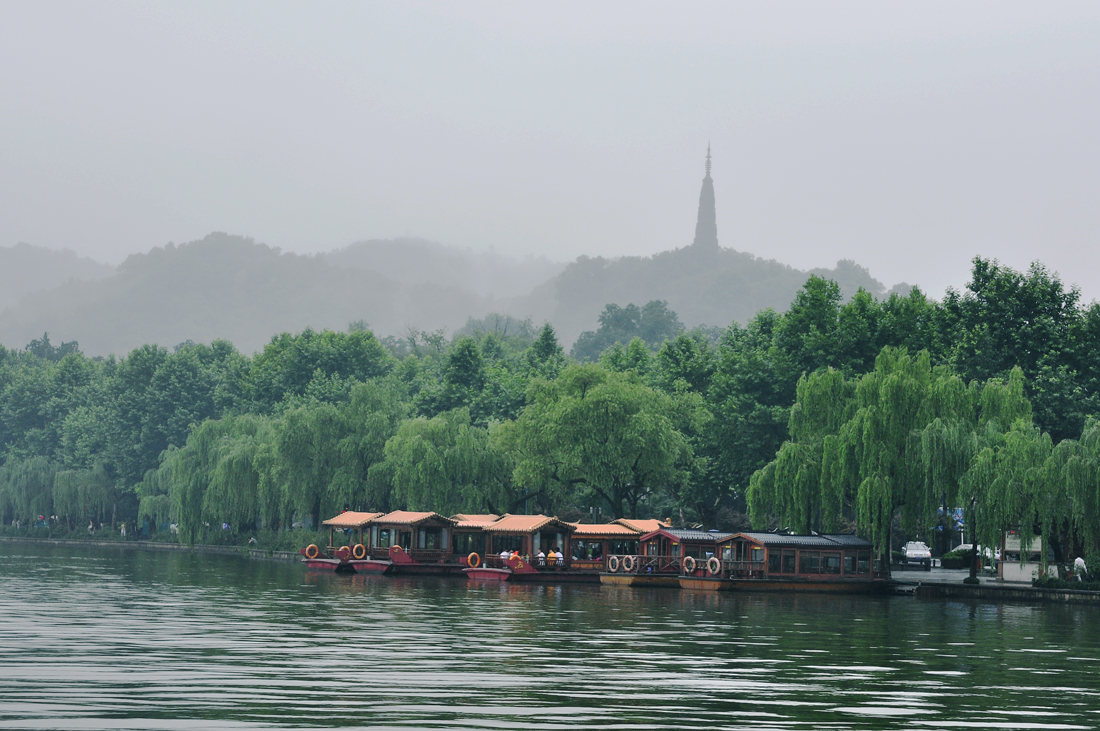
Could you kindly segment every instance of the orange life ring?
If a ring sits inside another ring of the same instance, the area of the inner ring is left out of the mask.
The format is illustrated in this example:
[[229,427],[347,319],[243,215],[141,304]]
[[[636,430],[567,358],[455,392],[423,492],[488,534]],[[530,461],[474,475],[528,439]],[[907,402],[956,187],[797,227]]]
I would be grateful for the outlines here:
[[629,555],[622,558],[622,565],[624,572],[628,573],[632,573],[634,571],[636,564],[636,558]]
[[683,568],[685,573],[690,574],[694,573],[696,569],[696,562],[694,558],[690,556],[688,556],[683,559]]
[[476,552],[472,552],[467,558],[468,566],[471,568],[476,568],[480,566],[481,560],[480,556]]
[[319,548],[315,544],[311,544],[305,549],[305,554],[308,559],[314,559],[318,557],[319,553]]
[[711,556],[706,563],[708,575],[713,576],[718,574],[721,570],[721,563],[717,557]]
[[397,551],[399,552],[403,550],[401,546],[400,545],[396,545],[392,547],[392,550]]
[[352,555],[355,559],[360,560],[366,557],[366,549],[364,545],[360,543],[355,545],[352,549]]
[[608,560],[608,569],[610,573],[617,573],[619,569],[620,564],[620,560],[618,556],[612,555]]

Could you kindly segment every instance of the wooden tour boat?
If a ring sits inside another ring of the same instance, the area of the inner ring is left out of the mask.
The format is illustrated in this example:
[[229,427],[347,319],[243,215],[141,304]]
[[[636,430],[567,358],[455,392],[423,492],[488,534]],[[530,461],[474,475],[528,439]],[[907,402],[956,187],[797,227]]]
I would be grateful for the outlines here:
[[872,593],[884,590],[888,582],[872,561],[872,543],[851,534],[815,534],[803,535],[775,532],[743,532],[725,538],[717,542],[718,550],[703,561],[684,561],[678,583],[682,588],[711,591],[748,590],[841,593]]

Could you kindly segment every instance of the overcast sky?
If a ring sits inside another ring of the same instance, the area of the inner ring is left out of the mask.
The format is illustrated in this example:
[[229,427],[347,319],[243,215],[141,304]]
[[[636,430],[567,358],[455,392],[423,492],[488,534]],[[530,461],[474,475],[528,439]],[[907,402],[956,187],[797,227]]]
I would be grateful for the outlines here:
[[1100,2],[882,3],[414,3],[36,2],[0,4],[0,246],[24,242],[76,251],[115,264],[131,253],[224,230],[298,252],[324,251],[366,238],[414,235],[464,247],[569,260],[579,255],[648,254],[691,243],[706,145],[712,143],[720,243],[804,269],[853,258],[886,284],[915,281],[934,294],[966,282],[971,257],[982,254],[1021,269],[1037,258],[1083,289],[1086,300],[1100,298]]

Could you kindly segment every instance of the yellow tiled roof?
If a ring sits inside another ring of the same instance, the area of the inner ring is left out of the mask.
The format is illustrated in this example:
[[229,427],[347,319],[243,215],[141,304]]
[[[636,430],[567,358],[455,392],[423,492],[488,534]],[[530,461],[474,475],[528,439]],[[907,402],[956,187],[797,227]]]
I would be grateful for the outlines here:
[[542,515],[509,515],[488,526],[484,529],[493,533],[531,533],[549,526],[556,526],[571,532],[575,526],[559,520],[555,517]]
[[375,518],[370,522],[377,524],[416,525],[425,521],[433,519],[452,524],[456,522],[452,519],[434,512],[420,512],[406,511],[398,510]]
[[494,514],[457,514],[451,517],[456,521],[455,528],[484,528],[500,520],[502,517]]
[[571,524],[576,526],[576,530],[572,534],[574,538],[595,538],[612,537],[635,538],[641,535],[641,531],[619,523],[610,523],[606,524]]
[[620,524],[634,529],[641,533],[647,533],[664,528],[670,527],[670,523],[656,519],[632,519],[620,518],[611,522]]
[[383,515],[383,513],[374,513],[346,511],[328,520],[323,521],[322,525],[340,528],[358,528],[365,525],[375,518]]

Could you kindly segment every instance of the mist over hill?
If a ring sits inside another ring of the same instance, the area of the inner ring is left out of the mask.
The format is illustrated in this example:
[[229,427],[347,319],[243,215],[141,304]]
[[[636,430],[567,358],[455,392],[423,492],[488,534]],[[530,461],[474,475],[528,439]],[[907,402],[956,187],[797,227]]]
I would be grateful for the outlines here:
[[22,243],[13,246],[0,248],[0,311],[16,305],[21,298],[33,292],[54,288],[70,280],[101,280],[114,274],[115,268],[80,256],[70,250],[54,250]]
[[0,316],[0,343],[18,348],[48,331],[53,341],[78,341],[83,352],[91,355],[122,354],[146,342],[170,347],[188,340],[205,343],[217,338],[228,339],[245,353],[260,349],[274,334],[309,327],[345,330],[352,321],[364,320],[378,333],[401,333],[406,326],[459,328],[470,314],[484,313],[491,302],[466,290],[430,284],[404,285],[373,271],[333,266],[322,258],[285,253],[243,237],[214,233],[197,242],[155,248],[125,259],[113,276],[98,281],[72,282],[60,288],[34,293]]
[[884,286],[854,261],[841,260],[834,269],[802,270],[731,249],[690,246],[647,257],[628,257],[612,260],[601,258],[580,257],[555,278],[511,305],[515,314],[524,314],[554,323],[563,342],[572,342],[584,331],[595,329],[599,314],[608,303],[641,305],[653,300],[665,300],[687,328],[703,325],[724,327],[733,321],[745,322],[762,309],[770,307],[778,311],[786,310],[797,291],[812,274],[837,281],[845,298],[850,298],[861,286],[876,297],[884,295]]
[[540,257],[513,258],[491,251],[481,252],[458,248],[419,238],[398,238],[361,241],[320,256],[332,265],[375,271],[399,283],[408,285],[429,284],[461,287],[477,294],[499,298],[506,298],[529,294],[532,290],[560,273],[567,265]]
[[[805,271],[730,249],[687,247],[650,256],[614,259],[582,257],[565,266],[542,259],[514,259],[493,253],[478,253],[416,239],[364,241],[320,256],[286,253],[244,237],[214,232],[200,241],[161,247],[129,257],[115,270],[63,252],[15,247],[25,263],[18,276],[5,267],[4,276],[21,278],[20,303],[0,313],[0,343],[18,349],[47,332],[54,342],[76,341],[88,355],[123,354],[147,342],[171,347],[189,340],[197,342],[226,339],[248,354],[261,348],[274,334],[307,328],[345,330],[353,322],[364,321],[378,336],[403,336],[411,329],[457,331],[471,318],[497,312],[553,324],[567,348],[583,331],[595,329],[604,306],[664,300],[687,327],[745,322],[765,306],[784,311],[811,273],[836,280],[847,297],[861,287],[880,297],[884,286],[854,262],[842,261],[834,269]],[[522,288],[523,295],[505,296]]]

